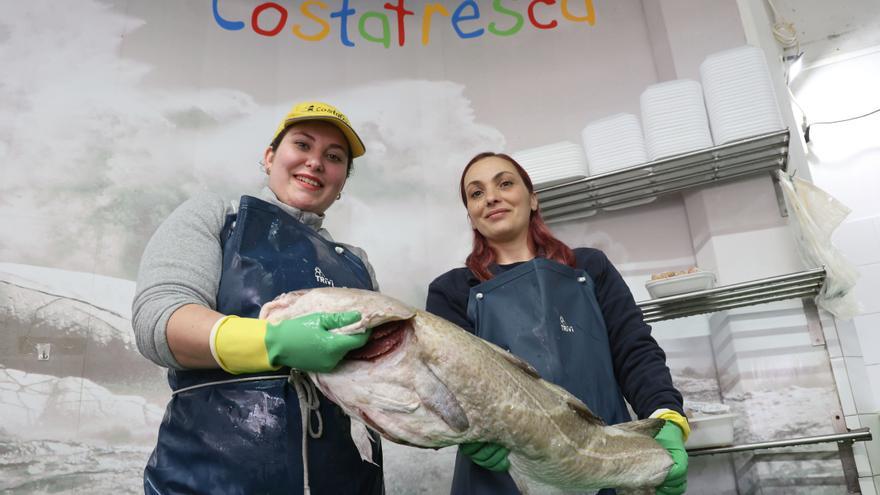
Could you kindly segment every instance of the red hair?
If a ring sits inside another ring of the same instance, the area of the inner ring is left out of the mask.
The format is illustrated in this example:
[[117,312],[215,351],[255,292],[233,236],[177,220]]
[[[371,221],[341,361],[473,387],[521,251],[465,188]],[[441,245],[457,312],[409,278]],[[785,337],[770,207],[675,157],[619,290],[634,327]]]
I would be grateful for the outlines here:
[[[539,205],[538,210],[532,212],[529,220],[528,231],[528,240],[537,255],[575,268],[575,257],[573,252],[568,246],[553,235],[541,217]],[[474,237],[472,250],[466,260],[466,265],[480,281],[490,280],[493,276],[488,267],[496,262],[496,254],[489,244],[488,240],[477,229],[473,229]],[[461,175],[460,184],[460,193],[463,204],[467,207],[467,199],[464,182],[466,174],[473,164],[485,158],[492,157],[497,157],[505,160],[512,164],[525,184],[530,194],[534,192],[534,187],[528,174],[523,167],[507,154],[490,152],[484,152],[478,154],[471,159],[465,167]]]

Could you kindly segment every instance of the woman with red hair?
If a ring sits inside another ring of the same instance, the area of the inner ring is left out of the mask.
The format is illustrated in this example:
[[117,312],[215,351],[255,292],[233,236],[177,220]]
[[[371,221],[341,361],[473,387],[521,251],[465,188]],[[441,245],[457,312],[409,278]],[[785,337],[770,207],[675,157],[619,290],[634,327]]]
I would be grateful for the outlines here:
[[[663,350],[659,347],[623,279],[602,251],[589,248],[572,249],[554,237],[541,218],[537,197],[528,174],[514,159],[504,154],[487,152],[476,155],[463,170],[459,188],[474,234],[473,248],[465,267],[454,269],[436,278],[429,286],[426,309],[528,361],[546,379],[570,391],[610,425],[631,420],[625,399],[640,418],[653,417],[668,420],[655,439],[669,451],[674,463],[664,484],[657,488],[657,494],[678,495],[686,490],[687,456],[683,445],[690,428],[683,414],[682,396],[673,385]],[[507,447],[492,443],[462,444],[457,455],[452,494],[484,494],[519,493],[508,472]],[[615,493],[610,488],[599,493]]]

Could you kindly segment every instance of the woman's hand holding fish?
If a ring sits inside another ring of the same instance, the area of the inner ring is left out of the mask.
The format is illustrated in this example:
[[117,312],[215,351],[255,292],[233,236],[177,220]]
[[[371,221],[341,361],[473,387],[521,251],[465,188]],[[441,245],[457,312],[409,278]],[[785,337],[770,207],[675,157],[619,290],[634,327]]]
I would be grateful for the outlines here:
[[509,449],[494,443],[476,442],[474,443],[466,443],[460,445],[460,451],[469,457],[476,464],[491,471],[506,471],[510,468],[510,463],[508,459]]
[[285,366],[308,372],[330,372],[349,351],[363,346],[369,340],[370,330],[360,334],[346,335],[335,334],[327,331],[354,323],[361,319],[360,312],[353,311],[334,313],[314,313],[272,324],[265,320],[227,316],[215,323],[210,339],[211,349],[215,359],[224,370],[236,374],[273,370]]
[[670,469],[666,478],[662,485],[657,487],[656,493],[659,495],[680,495],[686,492],[687,484],[688,455],[685,449],[684,442],[684,433],[681,428],[674,422],[667,420],[667,422],[654,438],[661,446],[667,450],[674,463]]

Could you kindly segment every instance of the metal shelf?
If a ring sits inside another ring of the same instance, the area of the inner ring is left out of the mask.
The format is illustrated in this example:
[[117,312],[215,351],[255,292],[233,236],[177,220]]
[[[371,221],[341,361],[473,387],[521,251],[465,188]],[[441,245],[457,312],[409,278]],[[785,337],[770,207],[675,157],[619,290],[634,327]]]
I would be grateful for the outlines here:
[[666,158],[627,168],[537,189],[543,218],[548,222],[556,222],[590,216],[601,208],[615,207],[620,208],[649,201],[656,197],[733,179],[787,168],[789,131],[785,129],[705,149]]
[[699,291],[656,299],[642,301],[637,303],[644,315],[644,322],[650,322],[666,320],[789,299],[811,297],[817,295],[825,281],[826,273],[824,266],[816,269]]
[[839,442],[847,442],[851,443],[859,441],[868,441],[872,440],[872,435],[868,427],[855,429],[845,433],[832,434],[783,440],[779,440],[722,447],[703,448],[688,450],[689,457],[749,451],[774,448],[824,443]]

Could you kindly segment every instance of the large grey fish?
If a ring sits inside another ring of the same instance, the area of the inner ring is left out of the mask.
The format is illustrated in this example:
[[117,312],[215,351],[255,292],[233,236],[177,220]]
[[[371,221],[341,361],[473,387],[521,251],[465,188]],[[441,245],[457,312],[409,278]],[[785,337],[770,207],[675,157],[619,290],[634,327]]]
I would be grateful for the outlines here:
[[580,492],[603,488],[642,489],[656,486],[663,482],[673,462],[667,452],[652,438],[663,424],[663,420],[648,419],[608,427],[571,393],[540,378],[535,370],[523,360],[443,319],[376,292],[338,288],[323,288],[286,293],[263,306],[260,317],[275,321],[319,311],[360,311],[361,321],[334,331],[341,333],[356,333],[374,328],[368,345],[349,354],[332,373],[310,373],[316,386],[347,413],[393,442],[425,448],[437,448],[473,441],[495,442],[510,448],[511,473],[523,492],[553,491]]

